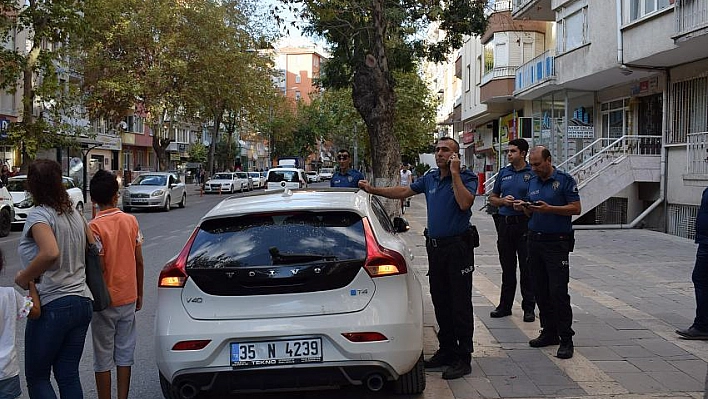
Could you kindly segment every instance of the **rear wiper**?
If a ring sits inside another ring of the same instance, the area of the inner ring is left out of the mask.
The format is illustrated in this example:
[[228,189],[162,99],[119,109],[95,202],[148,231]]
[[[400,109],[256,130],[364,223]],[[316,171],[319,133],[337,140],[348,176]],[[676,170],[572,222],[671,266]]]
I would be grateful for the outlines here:
[[277,247],[270,247],[269,250],[273,263],[274,264],[299,263],[304,262],[308,262],[320,260],[333,261],[337,260],[337,256],[309,253],[281,253]]

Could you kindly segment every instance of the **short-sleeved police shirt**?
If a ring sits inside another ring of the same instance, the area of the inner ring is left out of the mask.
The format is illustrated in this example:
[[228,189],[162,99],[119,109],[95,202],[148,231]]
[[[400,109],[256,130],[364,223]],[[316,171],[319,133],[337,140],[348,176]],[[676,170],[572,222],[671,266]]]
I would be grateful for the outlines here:
[[330,187],[350,187],[357,188],[359,180],[364,180],[364,175],[357,170],[353,169],[349,169],[346,173],[343,174],[338,171],[334,173],[330,181]]
[[[512,195],[516,199],[526,199],[528,196],[528,186],[531,179],[534,175],[529,164],[526,163],[524,168],[517,171],[512,165],[508,165],[500,170],[494,183],[492,192],[498,195],[502,198],[508,195]],[[509,206],[501,206],[499,209],[499,214],[504,216],[521,215],[524,213],[516,210]]]
[[[565,172],[558,170],[554,167],[554,171],[546,181],[541,180],[538,176],[534,176],[529,183],[529,201],[533,202],[541,200],[551,205],[558,206],[566,205],[572,202],[580,201],[580,198],[576,181],[573,177]],[[570,215],[567,216],[555,214],[534,212],[528,224],[528,229],[535,232],[557,234],[568,233],[572,232],[572,219]]]
[[[439,170],[434,170],[413,182],[410,187],[415,193],[425,193],[427,205],[427,219],[428,237],[433,238],[441,238],[459,235],[465,232],[469,226],[472,213],[471,209],[461,210],[455,199],[452,184],[452,176],[449,175],[441,179]],[[474,195],[477,189],[477,176],[468,169],[459,173],[462,181],[467,190]]]

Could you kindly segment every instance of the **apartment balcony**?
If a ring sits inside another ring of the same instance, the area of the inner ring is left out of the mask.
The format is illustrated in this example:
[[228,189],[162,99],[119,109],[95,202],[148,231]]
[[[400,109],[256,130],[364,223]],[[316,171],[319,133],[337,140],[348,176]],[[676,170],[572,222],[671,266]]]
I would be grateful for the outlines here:
[[526,94],[540,86],[549,86],[549,82],[555,81],[555,59],[554,52],[550,50],[543,53],[521,66],[516,70],[514,95],[518,96]]
[[676,20],[676,33],[673,37],[676,43],[680,45],[682,42],[689,41],[698,36],[702,36],[705,38],[708,31],[708,0],[676,0],[674,4],[674,12]]
[[555,21],[555,13],[552,8],[552,0],[513,0],[512,13],[512,19],[520,19],[542,21]]
[[488,103],[505,101],[509,101],[513,99],[514,83],[517,66],[508,66],[504,67],[495,67],[482,76],[480,87],[480,101],[483,103]]

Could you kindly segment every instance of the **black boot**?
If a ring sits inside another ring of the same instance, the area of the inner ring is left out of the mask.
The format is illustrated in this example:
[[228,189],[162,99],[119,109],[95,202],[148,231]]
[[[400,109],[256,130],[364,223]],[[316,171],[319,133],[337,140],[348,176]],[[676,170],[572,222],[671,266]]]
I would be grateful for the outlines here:
[[467,359],[458,359],[449,367],[442,373],[442,378],[446,380],[457,379],[467,375],[471,374],[471,361],[468,357]]
[[573,357],[574,351],[574,347],[572,339],[569,338],[560,340],[560,345],[557,352],[556,357],[563,359],[568,359]]
[[436,353],[427,360],[424,360],[424,368],[436,368],[444,366],[449,366],[455,364],[455,356],[449,353],[444,352],[439,349]]
[[546,330],[541,330],[540,335],[536,338],[529,341],[529,346],[536,348],[544,347],[553,345],[557,345],[559,342],[559,338],[557,335],[546,332]]

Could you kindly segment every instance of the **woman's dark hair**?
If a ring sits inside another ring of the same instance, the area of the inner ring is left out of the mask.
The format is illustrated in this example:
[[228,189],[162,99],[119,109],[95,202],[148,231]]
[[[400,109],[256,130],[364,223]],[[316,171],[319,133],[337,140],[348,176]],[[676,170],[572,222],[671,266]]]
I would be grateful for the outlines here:
[[110,204],[119,188],[116,176],[109,172],[104,170],[98,170],[94,175],[90,182],[90,193],[92,200],[99,204],[104,205]]
[[34,205],[42,205],[53,208],[59,214],[73,212],[73,207],[67,192],[62,182],[62,173],[61,166],[55,161],[43,159],[33,161],[29,166],[27,181],[27,189],[32,196]]

